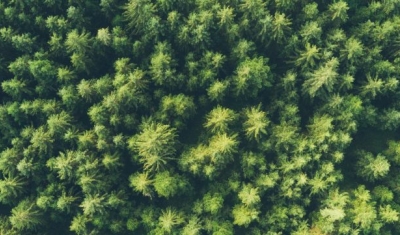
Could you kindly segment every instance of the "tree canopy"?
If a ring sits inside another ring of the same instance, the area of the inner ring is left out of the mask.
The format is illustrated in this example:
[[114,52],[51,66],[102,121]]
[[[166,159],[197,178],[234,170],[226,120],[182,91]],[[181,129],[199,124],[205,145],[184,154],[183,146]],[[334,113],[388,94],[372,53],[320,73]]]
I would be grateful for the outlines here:
[[400,0],[355,1],[357,0],[87,0],[9,0],[0,3],[0,235],[58,234],[62,235],[145,234],[222,235],[245,234],[255,235],[302,234],[400,234],[400,86]]

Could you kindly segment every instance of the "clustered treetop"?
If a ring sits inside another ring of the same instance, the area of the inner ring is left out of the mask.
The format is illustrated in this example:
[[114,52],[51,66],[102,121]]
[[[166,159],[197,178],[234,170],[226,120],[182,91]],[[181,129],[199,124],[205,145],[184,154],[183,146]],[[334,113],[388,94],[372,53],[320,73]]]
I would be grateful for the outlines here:
[[357,1],[353,0],[91,0],[13,0],[0,3],[0,235],[69,234],[138,234],[229,235],[238,234],[267,235],[290,234],[400,234],[400,137],[397,132],[400,126],[400,0]]

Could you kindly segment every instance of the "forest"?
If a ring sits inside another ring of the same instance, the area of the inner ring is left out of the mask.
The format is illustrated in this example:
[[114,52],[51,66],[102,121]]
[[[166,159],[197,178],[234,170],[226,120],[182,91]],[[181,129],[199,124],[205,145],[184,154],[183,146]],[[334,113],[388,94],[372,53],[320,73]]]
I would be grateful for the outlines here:
[[72,0],[6,0],[0,3],[0,234],[5,235],[209,235],[400,235],[400,0]]

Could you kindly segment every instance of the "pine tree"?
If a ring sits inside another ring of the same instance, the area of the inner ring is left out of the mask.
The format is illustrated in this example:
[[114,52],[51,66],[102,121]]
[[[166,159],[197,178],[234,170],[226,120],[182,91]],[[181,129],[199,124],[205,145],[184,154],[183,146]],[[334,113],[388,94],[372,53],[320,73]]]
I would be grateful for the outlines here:
[[175,146],[176,142],[175,138],[176,138],[175,130],[168,125],[157,123],[151,120],[148,120],[141,123],[141,132],[137,135],[129,139],[128,143],[130,149],[138,153],[140,157],[140,162],[142,162],[145,170],[153,171],[157,171],[161,169],[173,156],[175,152]]
[[246,109],[245,112],[246,120],[243,125],[245,130],[246,136],[246,137],[250,139],[254,139],[258,141],[262,135],[266,135],[267,133],[267,129],[266,129],[270,122],[268,118],[267,117],[265,112],[261,110],[261,105],[259,105],[259,106]]
[[143,173],[138,173],[134,174],[129,177],[130,185],[134,190],[135,191],[142,193],[145,196],[149,196],[150,198],[152,194],[152,190],[151,186],[153,182],[153,181],[150,177],[147,172]]
[[389,171],[390,167],[390,164],[384,155],[378,154],[375,158],[371,153],[367,152],[361,152],[361,157],[357,163],[357,171],[359,175],[370,181],[374,181],[383,177],[387,175]]
[[328,11],[330,14],[332,20],[336,20],[336,19],[341,21],[344,22],[348,19],[347,10],[349,10],[349,8],[347,2],[342,1],[338,1],[329,5],[329,9]]
[[162,211],[160,216],[159,219],[159,226],[163,232],[165,232],[169,234],[173,231],[177,229],[173,228],[180,224],[184,222],[182,215],[177,212],[176,210],[169,208],[165,209],[167,210]]
[[248,207],[253,206],[257,204],[261,201],[260,198],[258,190],[258,188],[255,188],[250,185],[245,185],[239,193],[238,196],[242,203]]
[[86,195],[83,201],[80,206],[82,208],[84,216],[85,215],[90,215],[101,214],[105,213],[106,207],[105,196],[101,196],[98,194],[94,195]]
[[313,72],[307,75],[307,80],[303,84],[303,92],[306,93],[312,97],[316,96],[319,93],[323,90],[327,92],[333,91],[333,87],[336,82],[336,77],[337,79],[338,74],[336,70],[339,65],[339,61],[335,58],[332,58]]
[[282,42],[282,40],[285,40],[287,35],[288,35],[291,30],[290,26],[291,26],[292,23],[290,19],[288,19],[284,13],[276,12],[274,16],[274,18],[272,22],[273,26],[272,28],[273,38],[278,42]]
[[69,53],[79,54],[81,55],[86,54],[86,52],[90,49],[91,41],[89,33],[85,32],[80,33],[75,29],[68,33],[65,43],[66,48]]
[[217,106],[217,107],[210,111],[208,115],[206,116],[207,120],[204,126],[209,129],[212,133],[223,133],[229,130],[229,125],[235,120],[236,116],[235,112],[233,110],[219,106]]
[[20,231],[29,230],[33,230],[43,223],[43,220],[41,219],[41,215],[40,211],[36,208],[35,204],[27,199],[19,202],[17,206],[13,208],[11,212],[11,216],[9,218],[11,223],[13,227]]
[[233,224],[240,225],[238,226],[243,226],[247,227],[251,222],[257,219],[260,212],[256,209],[251,207],[248,207],[244,205],[237,205],[233,208],[232,212],[234,219]]
[[12,199],[17,197],[22,194],[21,193],[25,191],[25,189],[26,181],[21,177],[5,176],[3,180],[0,180],[0,200],[4,203],[9,203],[13,200]]
[[299,66],[303,66],[302,69],[312,68],[316,65],[315,60],[319,60],[320,58],[320,49],[316,46],[309,43],[306,43],[305,46],[305,50],[299,53],[299,57],[295,62],[296,65]]

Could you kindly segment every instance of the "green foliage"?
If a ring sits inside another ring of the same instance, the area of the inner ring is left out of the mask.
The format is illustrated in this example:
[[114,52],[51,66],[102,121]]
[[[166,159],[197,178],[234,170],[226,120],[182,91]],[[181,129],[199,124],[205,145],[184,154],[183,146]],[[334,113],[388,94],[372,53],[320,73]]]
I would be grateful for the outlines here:
[[290,31],[291,29],[290,27],[292,23],[290,19],[288,19],[284,13],[282,13],[276,12],[274,18],[272,22],[272,34],[274,39],[279,42],[285,39],[287,35]]
[[232,212],[234,219],[233,223],[240,226],[247,226],[254,220],[258,219],[258,216],[259,212],[257,209],[253,208],[246,207],[245,205],[237,205],[233,208]]
[[296,65],[298,66],[302,65],[305,67],[303,68],[314,67],[315,65],[315,60],[319,59],[320,58],[320,54],[319,51],[321,50],[314,45],[310,45],[309,43],[306,43],[305,48],[305,50],[299,53],[299,57],[295,62]]
[[165,209],[167,210],[161,212],[161,214],[159,218],[159,226],[163,232],[170,233],[175,230],[174,228],[175,226],[180,224],[183,223],[183,219],[182,215],[180,215],[174,210],[170,208]]
[[152,185],[153,181],[154,180],[149,179],[149,177],[148,173],[137,173],[135,174],[130,176],[129,181],[130,179],[130,186],[133,187],[134,191],[140,192],[141,193],[146,196],[151,196],[151,194],[152,190],[150,186]]
[[24,96],[23,95],[28,93],[29,91],[26,82],[13,78],[13,79],[1,82],[2,91],[9,95],[15,99],[20,99]]
[[218,194],[210,195],[212,194],[208,193],[203,197],[204,209],[205,211],[210,213],[214,215],[218,213],[222,208],[224,199],[223,199],[222,195]]
[[228,125],[232,123],[235,119],[235,114],[233,110],[219,106],[217,106],[217,107],[210,111],[210,113],[206,116],[207,118],[206,123],[203,125],[207,128],[213,133],[218,133],[222,132],[223,133],[229,130],[229,126]]
[[40,219],[41,215],[40,211],[36,208],[34,203],[33,203],[28,200],[22,200],[17,206],[12,209],[10,218],[9,218],[12,226],[20,231],[29,230],[33,230],[38,226],[44,222]]
[[88,215],[101,214],[105,212],[105,197],[97,194],[98,195],[87,195],[84,200],[80,206],[82,208],[83,212],[84,215]]
[[260,198],[258,190],[258,188],[254,188],[249,185],[245,185],[239,193],[238,196],[242,203],[247,206],[252,206],[260,202]]
[[184,227],[182,230],[182,235],[198,235],[202,229],[202,227],[201,223],[199,219],[195,217],[191,217],[188,222]]
[[353,203],[353,207],[350,212],[353,214],[353,221],[351,221],[362,229],[366,230],[370,228],[373,224],[373,221],[377,218],[377,214],[374,206],[370,201],[370,192],[363,187],[364,186],[359,186],[354,192],[356,199]]
[[309,96],[313,97],[322,91],[329,92],[333,91],[333,87],[337,78],[338,74],[336,70],[339,64],[339,62],[336,58],[332,58],[323,65],[314,71],[307,74],[307,80],[303,84],[303,92],[308,94]]
[[139,154],[140,158],[140,162],[142,162],[145,170],[156,171],[160,170],[167,162],[167,160],[171,159],[175,151],[175,136],[176,138],[175,130],[171,128],[167,125],[160,124],[155,122],[151,120],[148,120],[141,123],[141,132],[137,135],[129,139],[128,143],[131,150],[135,151]]
[[244,234],[258,235],[297,234],[399,234],[400,190],[400,148],[398,130],[400,126],[399,95],[400,59],[400,0],[375,1],[229,0],[106,0],[32,1],[13,0],[0,2],[0,234],[10,235],[51,234],[148,234],[221,235]]
[[357,163],[357,171],[359,175],[363,177],[367,180],[372,181],[379,179],[383,177],[388,173],[390,168],[390,164],[386,158],[385,156],[378,154],[375,158],[371,153],[367,152],[362,152],[359,160]]
[[252,107],[248,109],[245,110],[246,121],[245,121],[243,125],[244,125],[246,136],[250,139],[254,139],[259,140],[262,135],[266,135],[267,134],[267,130],[266,129],[270,121],[268,119],[265,112],[261,111],[261,105],[257,106],[259,107]]
[[381,207],[379,208],[379,212],[380,216],[384,222],[389,223],[393,223],[398,221],[399,219],[399,214],[396,210],[392,209],[390,205],[386,205],[385,207]]
[[270,87],[272,84],[272,79],[269,66],[267,65],[268,59],[262,57],[251,59],[247,59],[240,63],[236,71],[236,74],[233,79],[234,88],[237,96],[248,94],[251,96],[257,96],[260,90],[265,87]]
[[24,191],[24,187],[26,184],[25,180],[22,178],[20,178],[8,176],[9,177],[4,177],[4,179],[0,181],[0,201],[4,203],[10,203],[13,198],[17,197]]
[[153,185],[155,190],[159,196],[168,198],[173,196],[186,188],[188,183],[186,181],[183,177],[177,174],[171,174],[171,173],[167,171],[163,171],[156,174],[154,178],[154,182]]
[[74,31],[69,32],[66,39],[65,43],[67,51],[70,53],[84,53],[89,49],[90,45],[90,36],[89,34],[85,32],[80,33],[79,34],[77,30],[72,30]]
[[207,93],[211,101],[221,101],[226,94],[226,91],[229,85],[227,82],[226,82],[217,81],[210,85],[211,86],[207,89]]
[[53,158],[49,160],[48,159],[47,166],[54,170],[58,172],[58,177],[62,180],[68,179],[72,179],[74,175],[74,169],[77,167],[79,162],[79,158],[82,158],[83,153],[70,151],[66,153],[67,154],[61,152],[59,156],[57,158]]
[[345,21],[348,19],[347,11],[349,8],[347,2],[342,1],[338,1],[329,5],[329,11],[332,20],[338,19],[339,20],[344,22]]
[[161,101],[161,108],[160,108],[164,116],[165,115],[176,116],[181,118],[186,119],[193,115],[195,111],[195,105],[192,97],[189,97],[182,94],[181,94],[174,96],[170,95],[168,96],[164,96]]
[[173,67],[175,62],[172,59],[170,49],[168,44],[164,43],[160,43],[155,46],[155,53],[152,57],[150,63],[150,73],[152,77],[156,84],[161,85],[173,85],[176,79],[175,71]]

